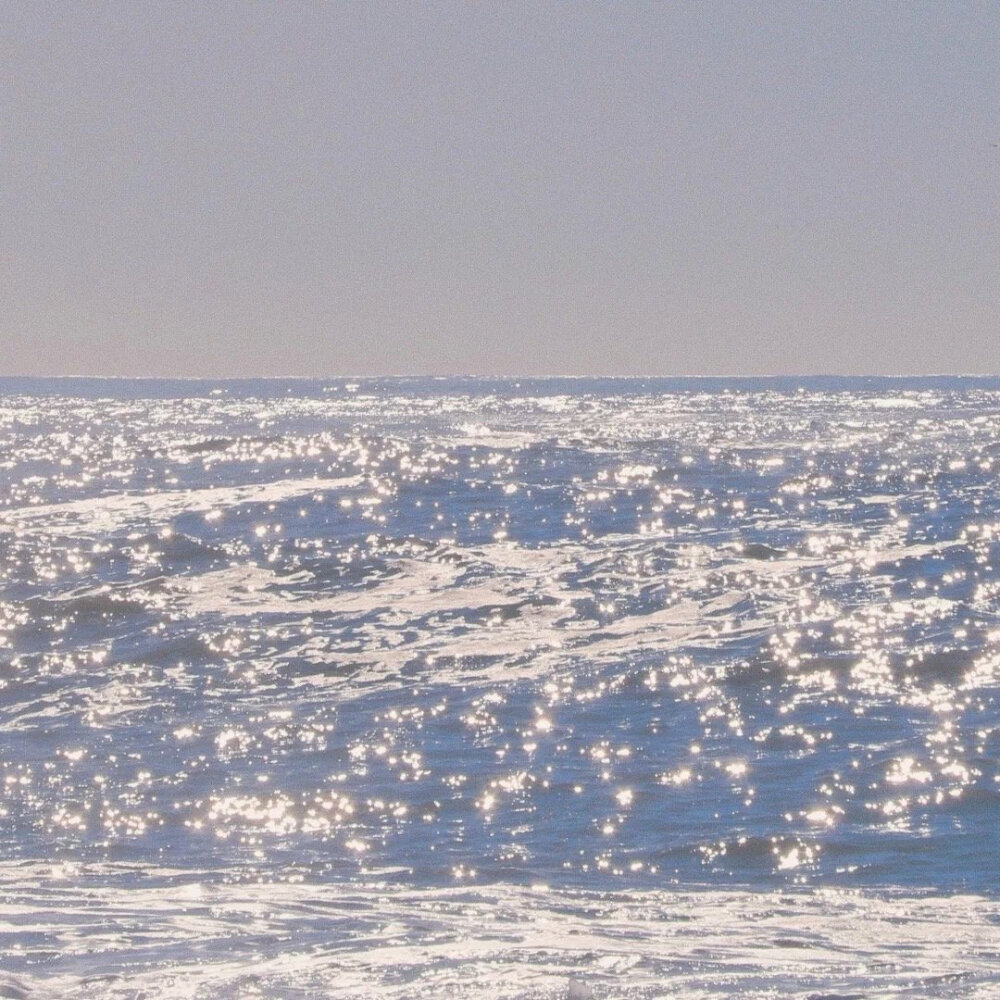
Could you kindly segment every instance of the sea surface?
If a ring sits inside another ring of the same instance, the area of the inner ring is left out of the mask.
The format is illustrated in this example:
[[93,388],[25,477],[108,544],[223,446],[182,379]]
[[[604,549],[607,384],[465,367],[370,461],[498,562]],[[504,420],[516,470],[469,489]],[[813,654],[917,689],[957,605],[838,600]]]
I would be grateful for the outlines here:
[[1000,379],[913,379],[612,380],[366,379],[213,381],[0,378],[0,997],[143,998],[993,997],[1000,986]]

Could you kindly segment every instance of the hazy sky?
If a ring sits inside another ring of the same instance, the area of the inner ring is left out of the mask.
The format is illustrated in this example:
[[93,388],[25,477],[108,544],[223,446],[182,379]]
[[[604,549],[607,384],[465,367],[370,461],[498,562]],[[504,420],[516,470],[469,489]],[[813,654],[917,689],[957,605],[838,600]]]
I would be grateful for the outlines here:
[[1000,4],[944,2],[706,3],[4,3],[0,9],[3,204],[0,214],[0,373],[141,375],[464,373],[503,374],[686,374],[999,372],[1000,359]]

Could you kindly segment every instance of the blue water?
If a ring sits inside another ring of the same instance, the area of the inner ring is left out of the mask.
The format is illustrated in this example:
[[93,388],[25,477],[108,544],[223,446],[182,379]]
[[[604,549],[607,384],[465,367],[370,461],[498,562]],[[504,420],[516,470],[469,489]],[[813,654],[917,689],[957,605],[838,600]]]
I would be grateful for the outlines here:
[[[916,991],[916,995],[996,995],[1000,875],[1000,379],[928,379],[590,380],[376,379],[221,381],[0,379],[0,889],[12,915],[0,936],[0,968],[26,996],[410,996],[414,990],[468,996],[658,995],[666,987],[695,995],[772,995],[791,974],[773,949],[789,948],[804,990]],[[704,932],[687,958],[666,915],[686,908]],[[966,927],[969,938],[906,939],[902,929]],[[888,928],[868,965],[857,960],[878,920]],[[750,924],[770,929],[735,955],[725,951]],[[380,965],[372,946],[398,949]],[[571,962],[571,935],[588,937]],[[508,936],[530,925],[530,944]]]

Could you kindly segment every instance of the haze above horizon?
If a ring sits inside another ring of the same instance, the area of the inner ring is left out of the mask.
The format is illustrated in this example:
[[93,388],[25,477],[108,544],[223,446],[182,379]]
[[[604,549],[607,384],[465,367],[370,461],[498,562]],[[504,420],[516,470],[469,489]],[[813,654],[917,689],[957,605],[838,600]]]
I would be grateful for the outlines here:
[[7,197],[2,217],[0,375],[200,377],[417,374],[686,376],[697,375],[997,373],[998,225],[1000,7],[990,3],[745,6],[734,4],[367,5],[37,4],[0,10],[6,142],[0,148]]

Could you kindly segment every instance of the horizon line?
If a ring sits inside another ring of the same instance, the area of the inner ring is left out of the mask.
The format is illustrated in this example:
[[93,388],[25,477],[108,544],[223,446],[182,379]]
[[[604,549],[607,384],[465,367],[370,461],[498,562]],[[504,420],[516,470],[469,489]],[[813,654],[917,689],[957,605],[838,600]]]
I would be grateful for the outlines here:
[[915,373],[827,372],[797,372],[757,374],[572,374],[547,373],[543,374],[494,374],[459,372],[444,374],[418,373],[341,374],[221,375],[217,374],[185,375],[146,374],[138,375],[66,374],[38,374],[32,373],[0,374],[0,380],[34,379],[38,380],[181,381],[201,382],[210,381],[313,381],[336,380],[434,380],[467,379],[502,381],[590,380],[702,380],[797,379],[841,378],[846,379],[891,379],[896,380],[950,378],[983,379],[1000,379],[1000,372],[989,373],[940,371]]

